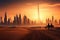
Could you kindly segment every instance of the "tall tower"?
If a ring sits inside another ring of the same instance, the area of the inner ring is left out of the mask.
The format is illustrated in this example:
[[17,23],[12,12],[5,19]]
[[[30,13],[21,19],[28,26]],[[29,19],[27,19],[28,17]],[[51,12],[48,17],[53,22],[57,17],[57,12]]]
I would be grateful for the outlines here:
[[5,11],[4,22],[6,25],[7,23],[7,13]]
[[19,14],[19,24],[23,23],[22,22],[21,18],[21,14]]
[[37,5],[38,13],[38,21],[40,24],[40,18],[39,7],[39,0],[38,1]]

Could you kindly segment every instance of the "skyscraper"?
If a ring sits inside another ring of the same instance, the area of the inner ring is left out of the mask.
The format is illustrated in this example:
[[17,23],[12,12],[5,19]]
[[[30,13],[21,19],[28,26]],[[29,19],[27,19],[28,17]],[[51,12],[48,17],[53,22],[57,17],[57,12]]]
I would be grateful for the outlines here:
[[23,20],[23,24],[27,24],[27,18],[24,14]]
[[28,17],[27,22],[27,24],[30,24],[30,19]]
[[13,23],[15,24],[19,24],[19,18],[17,14],[16,13],[16,17],[15,15],[14,18]]
[[40,24],[40,18],[39,7],[39,0],[38,1],[37,5],[38,17],[38,21]]
[[7,13],[5,12],[4,20],[4,24],[7,24]]
[[16,24],[16,17],[14,16],[13,24]]
[[19,24],[23,23],[22,22],[21,18],[21,14],[19,14]]
[[11,21],[9,17],[8,19],[8,24],[10,24],[10,20]]
[[17,14],[16,15],[16,24],[19,24],[19,18]]

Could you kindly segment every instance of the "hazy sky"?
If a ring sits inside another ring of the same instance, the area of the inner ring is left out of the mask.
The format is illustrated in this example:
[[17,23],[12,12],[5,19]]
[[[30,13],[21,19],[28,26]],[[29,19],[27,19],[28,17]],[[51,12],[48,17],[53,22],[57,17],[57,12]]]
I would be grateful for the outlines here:
[[5,10],[7,12],[8,16],[12,18],[13,20],[13,16],[17,15],[15,14],[20,14],[28,16],[28,18],[30,18],[32,20],[37,20],[38,18],[38,13],[37,4],[39,1],[39,5],[40,9],[39,7],[40,12],[39,10],[40,14],[40,18],[42,21],[46,19],[47,18],[51,18],[51,16],[53,16],[57,19],[60,19],[60,0],[0,0],[0,16],[4,16]]

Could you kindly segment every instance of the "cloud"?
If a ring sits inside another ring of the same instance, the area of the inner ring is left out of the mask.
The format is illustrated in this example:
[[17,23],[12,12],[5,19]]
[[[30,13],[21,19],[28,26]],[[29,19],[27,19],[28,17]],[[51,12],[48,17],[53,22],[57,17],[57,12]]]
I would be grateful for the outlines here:
[[55,4],[56,4],[60,3],[60,0],[46,0],[46,3]]
[[60,10],[60,5],[56,5],[54,6],[55,8]]

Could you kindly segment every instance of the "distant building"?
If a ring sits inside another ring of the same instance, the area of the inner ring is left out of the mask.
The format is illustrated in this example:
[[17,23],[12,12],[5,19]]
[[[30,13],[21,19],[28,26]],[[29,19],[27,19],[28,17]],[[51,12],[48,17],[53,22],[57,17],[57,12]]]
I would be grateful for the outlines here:
[[7,13],[5,12],[4,20],[4,24],[7,24]]
[[16,17],[14,16],[13,24],[16,24]]
[[23,24],[27,24],[27,18],[24,14],[23,20]]
[[3,24],[3,21],[1,16],[0,19],[0,24]]
[[17,14],[16,16],[14,16],[13,24],[19,24],[19,19]]
[[17,14],[16,17],[16,24],[19,24],[19,18]]
[[11,21],[9,17],[8,22],[8,24],[11,24]]
[[30,19],[27,19],[27,24],[30,24]]
[[21,14],[19,14],[19,24],[23,23],[22,22],[21,18]]

